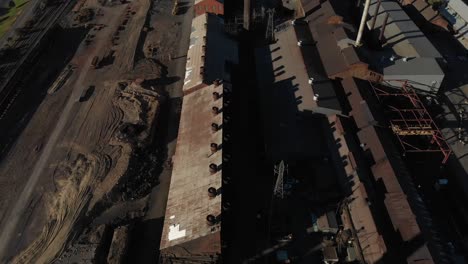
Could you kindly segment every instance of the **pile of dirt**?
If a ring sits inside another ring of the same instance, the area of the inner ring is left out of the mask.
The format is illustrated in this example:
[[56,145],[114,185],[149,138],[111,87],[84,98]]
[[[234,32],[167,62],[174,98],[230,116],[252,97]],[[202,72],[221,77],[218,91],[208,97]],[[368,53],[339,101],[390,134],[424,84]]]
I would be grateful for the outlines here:
[[81,154],[77,156],[73,163],[61,165],[60,172],[56,182],[58,190],[54,193],[47,193],[46,204],[47,205],[48,221],[41,234],[29,247],[14,258],[13,263],[50,263],[59,252],[63,251],[65,245],[64,241],[67,241],[76,234],[75,224],[83,212],[92,196],[92,190],[90,187],[96,185],[96,174],[105,174],[105,166],[98,164],[100,159],[94,155],[90,155],[86,156]]
[[111,245],[109,251],[109,253],[107,257],[107,263],[110,264],[118,264],[122,263],[122,261],[125,255],[126,251],[127,250],[129,233],[128,226],[122,226],[115,229],[114,232]]
[[[103,147],[96,146],[94,150],[89,153],[78,147],[70,148],[67,161],[61,162],[55,170],[54,175],[56,190],[46,194],[45,202],[48,220],[39,237],[14,259],[12,263],[50,263],[64,250],[68,243],[75,240],[82,230],[79,223],[87,222],[93,216],[88,214],[95,206],[100,201],[112,190],[118,190],[117,186],[120,179],[126,173],[130,158],[134,149],[148,142],[160,107],[161,96],[153,91],[147,90],[134,83],[120,82],[115,82],[114,93],[112,100],[115,110],[124,114],[114,115],[119,119],[111,121],[120,123],[113,136],[110,137],[109,142],[102,142]],[[89,248],[85,247],[84,259],[93,256],[92,250],[88,252]],[[121,151],[115,151],[116,147]]]
[[72,247],[66,250],[58,259],[54,261],[55,264],[80,263],[101,263],[106,258],[107,252],[108,247],[105,245],[109,244],[112,236],[112,231],[110,227],[105,225],[101,225],[94,228],[88,230],[81,236],[77,243]]
[[163,68],[162,64],[161,64],[154,60],[150,58],[144,58],[146,59],[139,60],[135,65],[134,69],[128,73],[123,76],[127,79],[131,79],[135,80],[140,79],[155,79],[159,78],[163,75],[162,68]]

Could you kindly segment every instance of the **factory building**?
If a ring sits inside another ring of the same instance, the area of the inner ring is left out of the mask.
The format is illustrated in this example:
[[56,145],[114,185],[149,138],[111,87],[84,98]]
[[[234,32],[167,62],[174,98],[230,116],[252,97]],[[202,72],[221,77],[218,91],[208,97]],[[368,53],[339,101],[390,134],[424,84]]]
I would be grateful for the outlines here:
[[[372,88],[365,82],[351,78],[342,81],[347,97],[352,108],[349,119],[333,116],[328,118],[335,129],[333,133],[334,137],[339,144],[338,149],[340,156],[345,158],[344,170],[351,188],[347,190],[349,196],[344,202],[341,215],[344,226],[357,230],[354,242],[362,259],[369,263],[378,263],[382,260],[386,263],[417,263],[422,260],[426,263],[449,263],[448,254],[440,235],[412,182],[411,177],[396,147],[392,142],[390,130],[385,128],[385,118],[379,111],[379,107],[372,94]],[[418,247],[408,251],[408,246],[416,240],[420,242]],[[412,252],[403,256],[401,252]]]
[[222,19],[212,14],[206,13],[196,17],[192,20],[192,31],[190,35],[190,43],[187,55],[186,70],[183,89],[184,94],[188,94],[196,90],[211,85],[216,79],[230,79],[229,73],[232,65],[238,63],[238,55],[236,43],[224,32],[224,23]]
[[237,48],[234,42],[228,39],[224,34],[221,19],[209,13],[193,18],[191,40],[187,60],[187,72],[183,88],[184,94],[178,135],[175,153],[172,159],[173,167],[160,246],[161,253],[160,258],[161,263],[184,263],[192,261],[200,261],[204,263],[214,263],[220,260],[222,251],[222,240],[221,236],[223,208],[222,204],[223,174],[224,138],[223,117],[225,110],[226,93],[231,90],[231,86],[226,80],[229,76],[229,67],[224,67],[230,63],[237,62]]
[[[222,129],[223,113],[218,110],[223,108],[223,97],[216,99],[213,94],[223,94],[223,89],[229,85],[225,84],[214,84],[198,90],[188,95],[184,96],[183,100],[179,132],[175,154],[172,160],[173,168],[170,187],[160,248],[163,261],[173,261],[186,258],[202,258],[215,261],[221,255],[221,239],[220,235],[222,210],[222,161],[223,151],[221,147],[223,143]],[[214,109],[218,109],[215,114]]]
[[448,0],[445,6],[439,8],[439,11],[443,17],[447,19],[451,25],[456,34],[455,36],[460,43],[466,48],[468,48],[468,5],[465,1],[461,0]]
[[418,27],[408,16],[398,2],[382,0],[379,4],[378,0],[372,0],[369,8],[368,15],[367,25],[370,30],[375,31],[376,35],[382,35],[383,48],[389,51],[382,54],[378,66],[383,74],[384,81],[391,85],[398,86],[398,82],[402,80],[407,80],[414,88],[435,93],[437,92],[441,85],[445,75],[439,64],[442,59],[441,55]]
[[265,126],[266,146],[273,160],[280,160],[284,158],[304,157],[310,154],[314,156],[321,156],[321,151],[318,146],[322,143],[317,142],[318,136],[311,136],[317,133],[316,128],[308,120],[316,118],[316,114],[327,115],[341,114],[347,109],[343,109],[341,103],[343,97],[340,92],[337,82],[329,79],[324,71],[318,55],[313,44],[307,25],[294,25],[290,20],[281,25],[275,34],[276,42],[268,46],[256,50],[256,64],[260,96],[260,100]]

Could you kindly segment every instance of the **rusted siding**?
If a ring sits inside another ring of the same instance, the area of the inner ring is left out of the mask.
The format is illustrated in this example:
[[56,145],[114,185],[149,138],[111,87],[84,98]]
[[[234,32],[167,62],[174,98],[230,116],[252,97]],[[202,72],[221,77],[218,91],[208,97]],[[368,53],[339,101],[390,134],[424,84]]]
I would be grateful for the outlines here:
[[195,16],[198,16],[206,13],[210,13],[218,15],[224,15],[224,4],[218,1],[214,0],[202,0],[204,1],[200,1],[194,5]]

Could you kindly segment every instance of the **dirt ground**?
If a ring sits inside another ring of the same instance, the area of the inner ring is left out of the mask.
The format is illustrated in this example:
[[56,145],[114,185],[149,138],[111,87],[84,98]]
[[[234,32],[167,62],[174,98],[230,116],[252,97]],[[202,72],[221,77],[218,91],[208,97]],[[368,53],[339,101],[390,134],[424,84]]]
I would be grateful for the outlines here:
[[[158,171],[151,171],[147,166],[156,167],[163,163],[159,156],[171,156],[167,153],[160,155],[154,150],[146,150],[155,144],[161,109],[174,95],[178,96],[182,80],[171,72],[183,77],[184,59],[174,60],[185,49],[179,48],[181,24],[190,22],[190,14],[173,18],[169,15],[172,8],[172,1],[133,0],[123,4],[119,2],[108,2],[103,6],[94,0],[87,0],[82,7],[94,9],[96,16],[87,25],[98,24],[88,34],[69,63],[74,69],[61,86],[49,93],[38,108],[21,134],[0,164],[0,224],[2,228],[0,247],[1,262],[24,263],[48,263],[61,259],[60,254],[68,247],[66,258],[88,262],[99,246],[100,242],[75,245],[77,238],[96,233],[103,224],[95,224],[85,229],[94,219],[100,219],[104,225],[112,223],[114,227],[127,220],[141,218],[150,201],[154,201],[154,193],[148,199],[147,195],[158,182]],[[157,52],[145,52],[150,44],[157,47]],[[92,66],[96,56],[101,60],[97,69]],[[187,44],[190,27],[186,26]],[[177,119],[172,126],[177,131]],[[166,86],[177,87],[164,91]],[[146,165],[139,164],[139,160],[144,160]],[[165,209],[158,208],[158,214]],[[105,216],[98,218],[106,210]]]

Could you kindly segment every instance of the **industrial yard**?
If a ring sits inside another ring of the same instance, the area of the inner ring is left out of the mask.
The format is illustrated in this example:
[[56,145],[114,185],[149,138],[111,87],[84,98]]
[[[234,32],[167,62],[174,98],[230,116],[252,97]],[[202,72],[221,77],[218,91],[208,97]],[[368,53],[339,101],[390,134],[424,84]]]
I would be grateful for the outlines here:
[[0,263],[410,263],[468,263],[468,139],[466,118],[468,111],[468,4],[463,0],[435,1],[358,0],[354,1],[324,0],[231,1],[213,0],[80,0],[0,1]]

